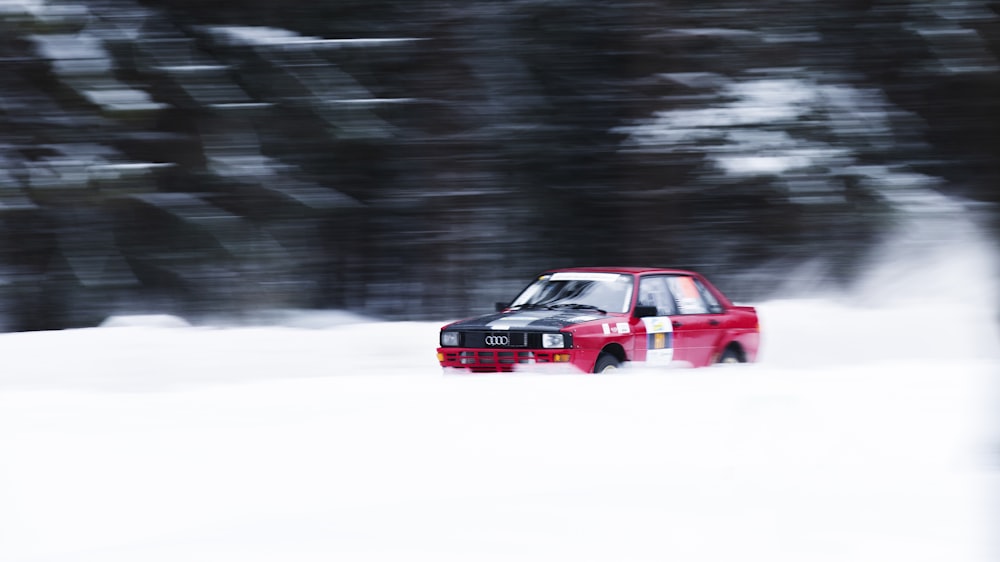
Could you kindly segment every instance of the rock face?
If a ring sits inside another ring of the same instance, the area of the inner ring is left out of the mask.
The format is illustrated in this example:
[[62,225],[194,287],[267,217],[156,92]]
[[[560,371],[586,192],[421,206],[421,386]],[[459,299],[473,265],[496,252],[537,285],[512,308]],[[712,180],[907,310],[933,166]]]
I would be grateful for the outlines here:
[[701,269],[737,299],[760,298],[804,264],[828,283],[849,281],[871,247],[907,214],[957,212],[941,193],[996,203],[1000,178],[998,16],[990,2],[854,2],[818,13],[807,5],[631,1],[510,2],[331,2],[279,4],[254,0],[239,3],[18,0],[0,0],[0,255],[0,329],[21,330],[96,325],[111,314],[239,315],[260,309],[335,308],[396,318],[438,318],[479,310],[513,294],[531,273],[557,266],[643,264]]

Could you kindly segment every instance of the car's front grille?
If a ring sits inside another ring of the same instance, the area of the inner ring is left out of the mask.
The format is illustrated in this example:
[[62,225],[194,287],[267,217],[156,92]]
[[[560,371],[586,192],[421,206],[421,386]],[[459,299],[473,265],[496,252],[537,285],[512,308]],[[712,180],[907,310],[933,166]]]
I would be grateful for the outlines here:
[[464,347],[481,348],[489,347],[496,348],[524,348],[529,347],[529,338],[527,332],[515,332],[504,331],[500,332],[466,332],[462,334]]
[[[519,349],[537,349],[542,348],[542,332],[524,331],[462,331],[460,335],[460,346],[466,348]],[[567,348],[572,346],[572,338],[571,334],[565,334]]]

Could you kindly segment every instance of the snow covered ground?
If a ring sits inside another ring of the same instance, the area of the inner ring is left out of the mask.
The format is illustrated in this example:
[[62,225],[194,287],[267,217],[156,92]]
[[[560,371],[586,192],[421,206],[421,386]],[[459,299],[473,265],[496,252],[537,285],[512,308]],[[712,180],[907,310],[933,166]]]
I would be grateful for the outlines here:
[[1000,361],[995,284],[986,248],[965,245],[928,257],[931,267],[888,261],[852,294],[759,303],[766,349],[758,365],[664,370],[629,369],[611,376],[533,374],[443,377],[433,357],[439,323],[381,323],[344,315],[290,317],[278,325],[220,328],[178,326],[157,318],[121,321],[96,329],[0,336],[0,560],[5,562],[312,561],[664,561],[980,561],[996,559],[998,444],[996,431]]

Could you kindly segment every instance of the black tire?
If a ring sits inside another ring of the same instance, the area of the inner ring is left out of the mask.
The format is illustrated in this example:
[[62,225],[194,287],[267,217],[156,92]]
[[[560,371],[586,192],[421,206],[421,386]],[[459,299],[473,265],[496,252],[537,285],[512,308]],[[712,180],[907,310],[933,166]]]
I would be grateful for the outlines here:
[[740,352],[735,347],[728,347],[720,356],[717,363],[724,364],[736,364],[745,362]]
[[602,374],[603,373],[611,373],[620,368],[621,364],[617,358],[611,354],[602,352],[599,356],[595,364],[594,373]]

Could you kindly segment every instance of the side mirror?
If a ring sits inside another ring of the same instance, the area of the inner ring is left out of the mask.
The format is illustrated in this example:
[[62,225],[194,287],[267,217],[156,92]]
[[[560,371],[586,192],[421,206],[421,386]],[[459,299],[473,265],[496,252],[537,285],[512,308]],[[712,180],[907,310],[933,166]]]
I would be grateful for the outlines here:
[[652,317],[658,316],[658,312],[657,307],[653,306],[644,306],[640,305],[635,307],[634,311],[633,316],[637,318]]
[[509,303],[503,302],[496,302],[495,304],[495,308],[496,312],[501,312],[508,308]]

